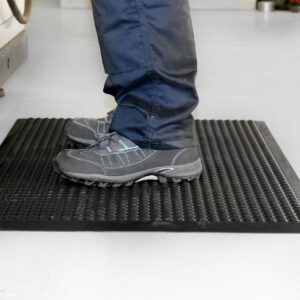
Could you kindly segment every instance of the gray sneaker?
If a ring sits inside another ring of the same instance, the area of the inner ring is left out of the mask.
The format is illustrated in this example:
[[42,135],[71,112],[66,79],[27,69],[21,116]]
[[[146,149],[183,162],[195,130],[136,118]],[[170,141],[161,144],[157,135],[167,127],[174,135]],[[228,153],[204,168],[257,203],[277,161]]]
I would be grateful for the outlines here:
[[106,117],[100,119],[80,118],[72,119],[68,121],[65,127],[65,135],[71,140],[79,147],[85,147],[89,146],[93,144],[100,138],[104,135],[108,133],[109,129],[115,110],[113,110],[108,112]]
[[143,149],[138,146],[128,139],[116,133],[110,133],[103,137],[98,142],[86,149],[81,149],[65,150],[59,153],[54,161],[55,170],[64,177],[75,182],[79,182],[90,186],[95,185],[100,187],[125,185],[129,186],[136,182],[147,180],[158,180],[162,182],[172,181],[177,182],[184,180],[190,181],[199,177],[202,171],[202,166],[199,154],[199,150],[197,146],[189,148],[169,150],[163,150]]

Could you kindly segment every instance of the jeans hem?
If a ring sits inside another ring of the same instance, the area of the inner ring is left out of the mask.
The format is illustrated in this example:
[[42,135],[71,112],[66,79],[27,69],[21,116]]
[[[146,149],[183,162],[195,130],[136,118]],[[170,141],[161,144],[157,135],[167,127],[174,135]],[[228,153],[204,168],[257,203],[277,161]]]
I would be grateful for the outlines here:
[[169,143],[171,144],[164,142],[151,143],[147,143],[132,141],[141,148],[145,149],[164,150],[181,149],[197,147],[199,146],[199,144],[194,142],[188,143]]

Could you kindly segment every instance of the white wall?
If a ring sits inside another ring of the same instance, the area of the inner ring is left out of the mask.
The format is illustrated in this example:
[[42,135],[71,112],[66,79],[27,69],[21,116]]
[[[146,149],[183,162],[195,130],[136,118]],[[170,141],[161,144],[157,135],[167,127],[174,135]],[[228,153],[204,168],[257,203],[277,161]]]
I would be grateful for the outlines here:
[[251,10],[255,9],[256,5],[256,0],[214,0],[216,1],[210,0],[189,0],[190,2],[191,8],[196,9],[226,9],[231,10],[229,9]]
[[66,8],[87,8],[91,5],[90,4],[89,0],[60,0],[61,7]]
[[[9,7],[6,0],[0,0],[0,49],[6,44],[20,32],[24,29],[24,25],[22,25],[13,17]],[[23,10],[24,0],[17,0],[16,2],[19,4],[20,10]]]

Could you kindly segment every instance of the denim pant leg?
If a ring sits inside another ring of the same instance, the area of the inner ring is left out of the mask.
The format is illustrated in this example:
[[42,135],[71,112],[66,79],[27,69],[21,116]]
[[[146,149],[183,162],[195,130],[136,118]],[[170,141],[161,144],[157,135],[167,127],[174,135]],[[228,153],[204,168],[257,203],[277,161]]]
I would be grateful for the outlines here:
[[166,149],[191,147],[197,144],[194,127],[194,120],[191,114],[199,102],[195,85],[195,78],[197,70],[197,63],[193,31],[188,0],[93,0],[93,12],[105,70],[108,75],[103,91],[114,96],[118,104],[111,126],[110,131],[115,131],[130,139],[143,148]]

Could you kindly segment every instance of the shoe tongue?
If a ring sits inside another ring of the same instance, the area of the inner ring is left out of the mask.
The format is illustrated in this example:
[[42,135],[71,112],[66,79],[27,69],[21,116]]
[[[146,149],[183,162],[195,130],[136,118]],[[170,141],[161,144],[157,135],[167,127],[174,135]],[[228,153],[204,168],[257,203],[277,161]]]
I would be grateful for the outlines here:
[[105,119],[108,121],[112,121],[115,111],[115,109],[112,110],[107,113],[107,115]]

